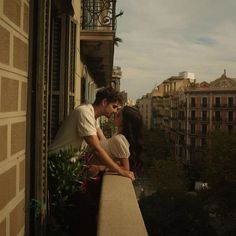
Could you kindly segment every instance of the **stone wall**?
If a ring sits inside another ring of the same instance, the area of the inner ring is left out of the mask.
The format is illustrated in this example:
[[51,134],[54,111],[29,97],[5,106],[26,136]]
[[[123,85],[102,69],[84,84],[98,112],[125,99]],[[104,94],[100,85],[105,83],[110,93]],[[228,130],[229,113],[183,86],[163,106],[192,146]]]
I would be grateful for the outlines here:
[[26,135],[26,118],[27,96],[28,67],[29,13],[29,1],[25,0],[0,0],[0,192],[0,236],[11,235],[24,235],[25,213],[25,157]]

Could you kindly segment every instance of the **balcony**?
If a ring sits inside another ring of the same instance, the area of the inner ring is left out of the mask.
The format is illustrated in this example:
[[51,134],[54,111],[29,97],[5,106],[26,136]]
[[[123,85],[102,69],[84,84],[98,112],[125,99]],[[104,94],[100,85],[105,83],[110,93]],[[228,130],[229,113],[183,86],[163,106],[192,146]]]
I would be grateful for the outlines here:
[[188,117],[188,119],[190,123],[194,123],[200,120],[199,119],[198,117]]
[[222,122],[222,118],[220,117],[213,117],[212,119],[213,123],[217,124],[221,124]]
[[224,121],[222,122],[225,122],[227,124],[235,124],[236,120],[236,119],[230,118],[226,118],[222,120]]
[[118,175],[104,174],[102,186],[100,200],[100,204],[98,217],[97,236],[118,235],[133,235],[148,236],[141,213],[138,204],[132,183],[130,179]]
[[201,117],[201,118],[200,122],[203,123],[209,123],[209,118],[207,117]]
[[206,103],[202,103],[201,105],[201,109],[209,109],[210,107],[210,105]]
[[212,104],[213,109],[218,110],[222,109],[223,108],[223,104],[217,103],[216,104]]
[[116,17],[115,14],[116,0],[81,0],[81,13],[82,11],[81,22],[80,38],[81,46],[81,52],[84,62],[87,66],[89,70],[93,75],[98,86],[105,86],[110,84],[112,75],[113,61],[114,50],[115,28]]
[[180,134],[185,134],[186,132],[186,130],[182,128],[180,128],[176,131]]

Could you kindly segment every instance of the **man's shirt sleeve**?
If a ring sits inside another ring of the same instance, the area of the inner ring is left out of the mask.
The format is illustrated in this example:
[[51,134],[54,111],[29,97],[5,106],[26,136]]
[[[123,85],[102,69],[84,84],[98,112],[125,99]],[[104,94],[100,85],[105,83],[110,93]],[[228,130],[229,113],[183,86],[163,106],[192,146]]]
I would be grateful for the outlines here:
[[86,136],[97,135],[96,121],[92,112],[85,111],[81,110],[83,111],[78,111],[77,118],[77,131],[79,135],[79,136],[84,137]]

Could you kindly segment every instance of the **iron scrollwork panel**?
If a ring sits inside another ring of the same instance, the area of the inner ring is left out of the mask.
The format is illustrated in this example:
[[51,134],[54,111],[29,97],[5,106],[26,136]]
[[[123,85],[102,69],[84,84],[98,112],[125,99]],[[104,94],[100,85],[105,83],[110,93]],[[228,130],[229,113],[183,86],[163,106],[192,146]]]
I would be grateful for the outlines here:
[[115,28],[115,8],[116,0],[83,0],[81,5],[82,11],[81,25],[82,29],[93,30],[98,30],[104,28],[112,30],[116,29]]

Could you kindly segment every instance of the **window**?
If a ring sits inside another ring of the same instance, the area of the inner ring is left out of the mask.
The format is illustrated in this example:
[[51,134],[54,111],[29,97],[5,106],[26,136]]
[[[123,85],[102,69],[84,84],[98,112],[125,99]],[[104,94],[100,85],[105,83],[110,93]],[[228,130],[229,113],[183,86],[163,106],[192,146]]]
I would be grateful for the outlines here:
[[[58,129],[61,123],[66,117],[74,107],[75,89],[75,63],[76,41],[76,25],[71,17],[65,15],[61,16],[55,15],[57,14],[52,14],[52,19],[51,36],[51,49],[49,57],[50,63],[49,88],[48,101],[49,101],[48,130],[48,139],[49,145],[55,136]],[[82,84],[83,87],[83,81]]]
[[207,97],[203,97],[202,100],[202,105],[203,107],[207,107]]
[[191,111],[191,120],[195,120],[196,119],[195,115],[195,111],[193,111],[195,110]]
[[228,114],[228,122],[233,122],[233,111],[229,111]]
[[85,103],[86,101],[86,93],[85,95],[86,87],[86,79],[87,78],[83,77],[81,79],[81,88],[80,92],[81,96],[81,103]]
[[206,138],[202,138],[201,141],[201,146],[204,147],[207,145],[207,139]]
[[230,134],[233,130],[233,125],[228,125],[228,131]]
[[195,134],[195,124],[191,124],[191,134]]
[[216,107],[220,107],[220,97],[216,97],[215,100],[215,105]]
[[228,107],[233,107],[233,97],[228,97]]
[[202,134],[205,135],[207,134],[207,126],[208,125],[204,124],[202,126]]
[[195,147],[195,143],[196,143],[195,137],[192,137],[191,140],[191,146],[194,147]]
[[202,111],[202,121],[207,121],[207,111]]
[[196,106],[195,101],[195,97],[191,97],[191,107],[195,107]]
[[179,157],[182,157],[183,155],[183,148],[181,147],[179,147]]
[[221,118],[220,111],[215,111],[215,121],[221,121]]

